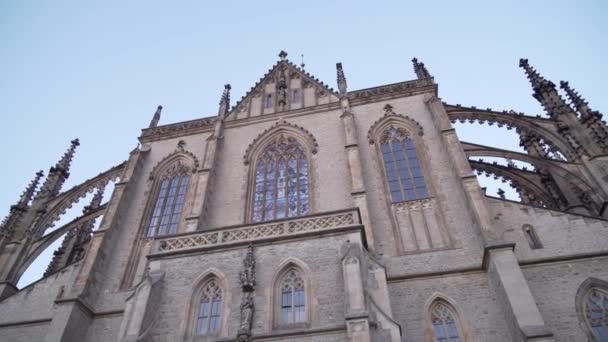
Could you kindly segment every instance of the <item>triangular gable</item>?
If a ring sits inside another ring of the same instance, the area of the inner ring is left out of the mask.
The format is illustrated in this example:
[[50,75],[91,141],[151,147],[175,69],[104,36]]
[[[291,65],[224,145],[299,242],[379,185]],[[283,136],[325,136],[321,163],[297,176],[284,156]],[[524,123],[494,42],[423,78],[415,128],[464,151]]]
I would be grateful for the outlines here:
[[283,55],[282,59],[273,66],[236,104],[228,114],[228,119],[232,120],[281,112],[335,102],[339,101],[338,94],[322,82],[292,63]]

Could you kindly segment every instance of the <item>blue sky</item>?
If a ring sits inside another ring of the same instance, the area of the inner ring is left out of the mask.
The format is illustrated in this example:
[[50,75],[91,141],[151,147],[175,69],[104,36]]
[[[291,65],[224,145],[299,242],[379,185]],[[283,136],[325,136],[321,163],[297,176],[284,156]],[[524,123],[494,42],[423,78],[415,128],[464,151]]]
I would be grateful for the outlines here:
[[[81,142],[66,189],[126,159],[129,151],[136,146],[140,129],[146,127],[158,103],[164,106],[162,124],[214,115],[224,83],[232,83],[233,102],[242,96],[276,61],[278,52],[284,48],[292,61],[299,63],[303,53],[307,70],[335,88],[335,62],[342,61],[351,90],[414,79],[410,59],[415,56],[425,63],[439,85],[439,94],[445,102],[538,114],[543,111],[531,95],[531,89],[518,63],[519,57],[526,57],[546,77],[554,81],[566,80],[587,98],[592,108],[608,113],[605,81],[608,77],[605,61],[608,54],[608,3],[604,1],[384,1],[311,1],[297,2],[275,1],[212,2],[194,1],[7,1],[0,2],[0,99],[3,133],[0,137],[0,152],[4,160],[0,180],[0,215],[4,216],[37,170],[48,171],[68,146],[71,139],[79,137]],[[456,126],[461,139],[501,147],[519,148],[514,132],[475,125]]]

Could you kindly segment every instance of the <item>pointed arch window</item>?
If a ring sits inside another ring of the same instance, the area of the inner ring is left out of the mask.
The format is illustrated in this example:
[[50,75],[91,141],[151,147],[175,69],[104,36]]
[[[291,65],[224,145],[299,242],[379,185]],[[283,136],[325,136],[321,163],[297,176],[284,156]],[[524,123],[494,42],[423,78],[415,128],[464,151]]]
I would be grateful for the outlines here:
[[439,342],[458,342],[463,341],[460,336],[456,317],[452,309],[442,301],[437,301],[431,308],[431,319],[434,336],[434,341]]
[[271,108],[273,105],[273,94],[267,94],[265,98],[264,107],[265,108]]
[[252,222],[259,222],[303,215],[309,213],[309,164],[303,147],[296,139],[281,134],[264,148],[255,165],[255,184],[253,202],[253,211]]
[[222,298],[222,290],[217,279],[216,278],[212,278],[205,283],[202,288],[202,292],[195,329],[196,335],[215,335],[219,333],[221,325],[221,312],[223,296]]
[[147,232],[148,237],[158,236],[170,234],[175,234],[180,220],[186,192],[189,180],[189,169],[182,164],[178,162],[169,169],[161,178],[159,187]]
[[391,194],[392,203],[428,197],[429,196],[420,164],[413,141],[404,129],[400,128],[391,127],[383,133],[381,140],[381,150],[388,184]]
[[588,327],[595,338],[595,341],[600,342],[608,342],[608,293],[604,289],[596,288],[591,288],[584,300],[584,313]]
[[306,298],[304,281],[300,271],[295,268],[291,268],[284,275],[280,283],[280,324],[284,325],[289,324],[305,322],[307,320],[306,307]]

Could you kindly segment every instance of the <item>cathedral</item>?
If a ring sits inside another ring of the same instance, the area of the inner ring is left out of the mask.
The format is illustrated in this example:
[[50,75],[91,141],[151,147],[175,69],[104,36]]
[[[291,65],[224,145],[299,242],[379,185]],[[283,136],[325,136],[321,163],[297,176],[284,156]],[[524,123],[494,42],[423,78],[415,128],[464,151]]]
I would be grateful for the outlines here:
[[[292,62],[282,50],[276,63],[237,103],[230,103],[230,85],[225,85],[216,116],[159,126],[161,105],[139,137],[140,145],[129,153],[125,161],[69,189],[62,189],[80,141],[75,140],[48,173],[38,172],[0,225],[0,341],[89,342],[267,341],[394,342],[608,341],[608,126],[567,81],[557,85],[546,79],[523,58],[519,62],[546,116],[442,103],[436,81],[424,64],[414,58],[412,80],[357,90],[347,88],[347,70],[337,62],[337,91]],[[487,124],[516,130],[526,154],[460,141],[453,126],[454,122]],[[56,240],[62,242],[41,279],[21,289],[16,285],[33,261]],[[508,183],[519,194],[519,202],[485,193],[475,175],[488,175]],[[92,198],[79,217],[56,228],[55,224],[70,206],[91,194]],[[112,193],[103,193],[109,183],[115,184]]]

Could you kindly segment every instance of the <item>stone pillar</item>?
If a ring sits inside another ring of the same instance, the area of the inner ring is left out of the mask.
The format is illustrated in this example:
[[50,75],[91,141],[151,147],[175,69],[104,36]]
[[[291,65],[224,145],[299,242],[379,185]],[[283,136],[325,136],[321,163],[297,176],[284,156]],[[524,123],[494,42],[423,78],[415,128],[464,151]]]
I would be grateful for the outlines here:
[[492,248],[487,248],[484,259],[489,275],[495,284],[497,292],[507,310],[506,314],[512,321],[513,331],[516,336],[513,336],[514,340],[532,341],[539,342],[547,342],[554,341],[553,335],[545,325],[543,319],[530,290],[513,251],[514,245],[510,245],[496,246]]
[[370,330],[370,319],[364,287],[361,269],[361,262],[359,257],[359,246],[348,244],[346,254],[342,260],[342,264],[345,294],[345,319],[346,319],[349,341],[354,342],[368,342],[372,341]]
[[359,207],[362,222],[364,226],[366,237],[368,244],[368,249],[373,252],[375,250],[373,232],[368,203],[363,176],[360,154],[357,139],[357,129],[353,114],[347,111],[342,114],[341,117],[345,133],[345,150],[351,178],[351,194],[355,206]]
[[84,340],[86,336],[88,328],[92,319],[93,313],[89,307],[78,298],[56,300],[53,312],[53,318],[43,342],[79,342]]

